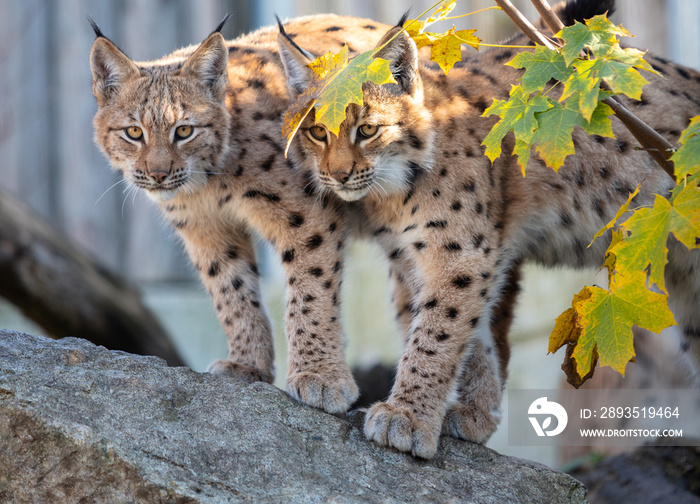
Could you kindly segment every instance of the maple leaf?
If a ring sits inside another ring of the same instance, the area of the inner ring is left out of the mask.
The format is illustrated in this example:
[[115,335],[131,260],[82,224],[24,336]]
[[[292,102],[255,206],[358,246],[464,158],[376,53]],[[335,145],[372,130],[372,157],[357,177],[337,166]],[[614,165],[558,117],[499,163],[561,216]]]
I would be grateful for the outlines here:
[[[615,26],[603,16],[596,16],[583,24],[577,23],[573,26],[564,28],[559,34],[565,43],[562,49],[562,56],[567,67],[570,65],[577,70],[564,81],[564,90],[560,101],[573,97],[581,108],[584,118],[589,120],[598,103],[602,100],[600,86],[603,81],[608,84],[615,94],[625,94],[635,99],[640,99],[643,86],[648,83],[638,71],[639,69],[657,73],[649,63],[644,60],[644,52],[631,48],[621,49],[617,36],[631,36],[627,30],[620,26]],[[579,59],[580,53],[587,48],[595,58]]]
[[319,57],[308,65],[314,75],[314,80],[297,98],[284,117],[282,132],[287,141],[286,149],[288,149],[293,137],[302,121],[315,106],[316,110],[316,122],[323,125],[331,132],[337,135],[341,124],[345,118],[345,110],[350,103],[363,104],[362,84],[368,81],[376,84],[395,83],[387,60],[373,57],[377,50],[367,51],[349,60],[349,46],[345,45],[337,54],[328,53]]
[[514,153],[518,156],[518,162],[524,174],[529,156],[531,140],[538,126],[538,121],[535,117],[536,113],[545,111],[554,105],[545,97],[538,95],[530,99],[528,93],[519,85],[511,88],[509,101],[495,100],[491,106],[483,112],[483,116],[497,115],[501,118],[484,139],[482,144],[486,146],[485,154],[492,162],[501,155],[501,142],[503,138],[510,130],[514,131],[516,142],[516,149]]
[[378,85],[395,82],[390,69],[388,60],[373,57],[377,50],[372,50],[361,54],[352,59],[336,72],[324,78],[325,85],[318,97],[316,104],[316,122],[322,124],[331,132],[337,135],[341,124],[345,118],[345,110],[350,103],[363,104],[362,84],[366,82],[372,82]]
[[614,93],[619,94],[624,94],[637,100],[641,99],[642,89],[648,82],[633,66],[627,63],[612,60],[596,59],[594,60],[580,60],[573,64],[577,72],[582,78],[594,81],[598,84],[603,80],[608,84]]
[[550,336],[548,344],[548,353],[554,354],[564,345],[576,343],[580,334],[579,326],[576,322],[576,313],[573,308],[569,308],[555,319],[555,325]]
[[446,75],[456,62],[461,61],[461,44],[465,43],[478,50],[481,39],[474,35],[475,29],[457,31],[454,27],[442,34],[432,34],[436,40],[430,44],[431,48],[431,60],[437,63]]
[[583,117],[589,120],[598,104],[601,92],[600,87],[601,78],[591,78],[588,76],[580,74],[574,74],[564,82],[564,89],[560,98],[560,102],[570,98],[577,103]]
[[455,63],[462,59],[461,50],[461,44],[467,44],[478,50],[481,39],[475,36],[475,29],[457,31],[455,27],[443,33],[424,32],[424,28],[428,24],[421,21],[409,20],[404,24],[407,34],[412,37],[418,49],[428,46],[431,48],[431,60],[437,63],[446,75],[451,70]]
[[675,323],[673,315],[668,308],[665,295],[652,292],[645,288],[646,274],[642,271],[633,273],[622,282],[613,281],[609,291],[598,287],[584,287],[574,298],[571,309],[566,311],[557,320],[550,342],[550,351],[555,351],[565,343],[573,348],[571,356],[576,362],[575,370],[580,378],[590,373],[597,357],[601,365],[611,367],[623,375],[627,363],[634,358],[633,335],[631,329],[634,324],[657,333]]
[[525,51],[518,54],[509,62],[505,64],[514,68],[525,68],[526,70],[521,79],[522,85],[525,91],[529,93],[543,89],[546,83],[553,79],[562,82],[567,81],[574,71],[570,68],[569,69],[562,55],[555,51],[548,49],[544,46],[538,45],[533,52]]
[[571,26],[563,28],[556,36],[564,41],[565,43],[562,49],[562,54],[568,67],[576,59],[580,56],[581,51],[587,48],[597,57],[601,57],[609,52],[619,48],[619,44],[616,37],[631,37],[632,35],[625,29],[621,25],[617,26],[612,23],[603,15],[598,15],[586,21],[585,25],[579,22]]
[[556,102],[551,102],[552,108],[537,115],[537,120],[539,127],[535,132],[532,139],[536,150],[548,166],[556,171],[562,166],[566,157],[575,152],[572,136],[573,126],[581,125],[583,120],[576,104],[570,100],[563,106]]
[[564,105],[550,100],[552,107],[548,110],[536,115],[538,126],[534,133],[532,140],[536,150],[548,166],[557,171],[563,164],[566,157],[575,153],[572,134],[574,126],[580,126],[586,133],[609,137],[614,137],[609,117],[613,112],[606,104],[599,103],[588,122],[582,115],[577,103],[573,100],[568,100]]
[[625,274],[629,271],[649,271],[649,285],[656,284],[658,288],[665,292],[664,272],[668,250],[666,245],[669,233],[673,233],[678,240],[690,249],[700,247],[700,189],[693,184],[689,184],[669,200],[659,195],[656,196],[653,207],[639,209],[627,220],[620,225],[624,230],[623,239],[608,250],[616,256],[615,270]]
[[670,228],[675,237],[689,249],[700,248],[700,188],[694,183],[688,183],[680,192],[673,195],[671,202],[673,205],[674,213],[668,218],[672,223]]
[[431,47],[431,60],[437,63],[446,75],[451,70],[455,63],[461,60],[461,44],[466,44],[478,50],[481,39],[475,36],[476,29],[464,30],[457,30],[454,26],[446,32],[442,33],[425,32],[426,27],[434,23],[446,19],[455,6],[456,0],[444,0],[436,10],[425,21],[417,20],[407,20],[403,25],[406,32],[414,41],[419,49],[427,46]]
[[683,131],[679,140],[681,146],[673,155],[670,159],[674,162],[676,179],[680,181],[684,178],[700,171],[700,116],[693,117],[688,127]]
[[[579,125],[583,128],[586,133],[590,135],[597,135],[611,138],[615,138],[612,128],[610,117],[614,112],[606,103],[599,102],[593,113],[587,122],[583,116]],[[599,99],[602,100],[608,97],[610,93],[601,91]]]

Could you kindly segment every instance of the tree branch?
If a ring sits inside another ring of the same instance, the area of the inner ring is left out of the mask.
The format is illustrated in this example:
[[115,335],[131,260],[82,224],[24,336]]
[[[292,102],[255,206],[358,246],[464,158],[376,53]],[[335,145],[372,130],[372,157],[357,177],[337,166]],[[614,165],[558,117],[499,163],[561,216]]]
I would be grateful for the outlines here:
[[154,316],[141,302],[138,294],[102,267],[33,214],[18,200],[6,193],[0,192],[0,295],[14,304],[29,318],[45,329],[49,335],[56,337],[74,336],[83,338],[108,348],[164,358],[171,365],[184,365],[171,341]]
[[552,10],[550,6],[546,0],[531,0],[533,4],[544,21],[547,26],[548,26],[554,35],[564,28],[564,24]]
[[615,114],[628,129],[641,145],[653,158],[662,169],[675,181],[674,163],[669,158],[674,153],[676,148],[657,132],[641,120],[628,109],[618,100],[614,97],[610,97],[602,101],[612,108]]
[[495,0],[496,4],[511,18],[521,31],[527,35],[534,43],[542,45],[551,50],[556,50],[556,47],[543,35],[539,31],[535,26],[531,24],[509,0]]

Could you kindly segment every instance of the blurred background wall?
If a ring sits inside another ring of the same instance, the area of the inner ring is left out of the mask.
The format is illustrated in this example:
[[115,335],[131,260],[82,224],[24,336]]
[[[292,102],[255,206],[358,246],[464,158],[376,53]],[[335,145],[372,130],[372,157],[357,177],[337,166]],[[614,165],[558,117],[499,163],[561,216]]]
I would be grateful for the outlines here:
[[[104,265],[141,288],[144,296],[176,339],[185,360],[196,370],[204,370],[210,360],[226,355],[225,340],[207,296],[172,232],[161,223],[155,210],[141,193],[124,193],[125,188],[93,144],[91,120],[96,108],[92,94],[88,57],[94,36],[85,17],[92,16],[107,35],[135,60],[155,59],[181,46],[199,43],[229,11],[234,15],[223,31],[227,39],[273,22],[274,11],[283,18],[325,12],[363,16],[394,24],[408,7],[415,16],[431,4],[424,0],[35,0],[0,0],[0,188],[22,198],[32,209],[95,256]],[[573,295],[585,284],[604,283],[605,277],[594,272],[550,272],[528,267],[512,337],[516,345],[509,388],[545,388],[559,385],[562,356],[546,356],[546,341],[556,316],[569,306]],[[355,244],[351,249],[344,294],[345,321],[350,342],[348,352],[351,361],[362,366],[381,361],[393,364],[399,351],[387,295],[386,270],[377,250],[370,244]],[[700,0],[617,0],[618,11],[614,18],[638,37],[630,43],[691,67],[700,68]],[[265,288],[268,310],[277,321],[278,384],[283,385],[286,356],[280,321],[283,308],[282,283],[273,258],[265,263]],[[486,42],[495,43],[516,31],[509,19],[500,12],[490,11],[457,21],[460,28],[478,28],[478,35]],[[42,332],[0,299],[0,326]],[[459,0],[455,13],[465,13],[492,5],[492,0]],[[513,1],[532,21],[538,17],[528,0]],[[545,453],[540,460],[553,463]]]

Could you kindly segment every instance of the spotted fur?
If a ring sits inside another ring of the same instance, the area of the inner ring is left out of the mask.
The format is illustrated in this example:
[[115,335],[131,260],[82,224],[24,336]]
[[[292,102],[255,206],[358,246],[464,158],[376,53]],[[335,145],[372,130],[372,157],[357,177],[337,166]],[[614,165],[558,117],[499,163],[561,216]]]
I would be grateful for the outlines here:
[[[266,28],[227,43],[217,30],[199,46],[182,49],[158,61],[135,63],[99,32],[91,53],[93,88],[99,107],[94,119],[95,140],[112,165],[130,184],[146,192],[179,235],[213,301],[219,319],[228,337],[229,358],[213,362],[209,370],[248,380],[273,381],[273,345],[269,321],[261,305],[259,278],[251,235],[257,234],[269,241],[280,256],[285,271],[287,288],[286,331],[289,347],[287,390],[297,399],[330,412],[345,411],[359,394],[344,358],[339,306],[343,253],[348,227],[342,207],[314,190],[310,174],[293,169],[283,156],[280,134],[280,116],[288,105],[283,69],[277,52],[276,29]],[[350,38],[353,49],[370,49],[388,27],[365,19],[327,15],[295,19],[286,24],[289,34],[317,53],[339,48]]]
[[[556,174],[535,156],[524,179],[511,153],[514,140],[506,136],[503,155],[492,164],[484,155],[481,143],[496,120],[480,116],[495,98],[505,99],[521,72],[501,64],[515,55],[515,49],[500,49],[459,62],[447,77],[432,65],[420,65],[414,43],[402,33],[378,55],[390,60],[398,84],[363,85],[363,106],[351,105],[337,137],[328,131],[324,139],[312,114],[303,122],[290,152],[301,170],[312,170],[319,187],[349,202],[385,249],[393,268],[401,272],[404,302],[410,310],[403,323],[409,330],[391,396],[368,410],[364,433],[378,443],[427,458],[434,456],[440,432],[483,443],[498,425],[507,344],[488,327],[500,300],[513,295],[509,279],[520,262],[527,260],[550,266],[600,266],[610,235],[588,247],[592,237],[611,218],[640,181],[643,185],[632,206],[651,204],[655,194],[667,195],[674,184],[624,127],[614,121],[615,139],[586,136],[580,129],[573,132],[576,151]],[[650,82],[640,101],[624,100],[627,106],[673,142],[700,110],[700,74],[658,58],[650,59],[663,76],[646,75]],[[700,251],[690,252],[671,238],[667,279],[671,306],[684,333],[683,348],[700,365]],[[288,46],[286,52],[298,61],[284,67],[300,70],[291,78],[298,83],[311,77],[303,64],[304,56]],[[363,125],[366,130],[377,134],[362,136]],[[396,34],[396,27],[383,40]],[[521,37],[511,42],[525,44]]]

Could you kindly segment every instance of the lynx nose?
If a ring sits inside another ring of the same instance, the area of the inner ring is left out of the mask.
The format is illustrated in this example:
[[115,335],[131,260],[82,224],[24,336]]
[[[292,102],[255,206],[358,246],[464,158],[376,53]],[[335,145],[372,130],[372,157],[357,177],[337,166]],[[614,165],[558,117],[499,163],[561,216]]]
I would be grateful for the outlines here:
[[164,182],[170,172],[163,170],[155,170],[149,172],[150,177],[157,183],[160,184]]
[[332,177],[342,184],[344,184],[348,181],[350,177],[350,173],[346,172],[337,172],[332,174]]

